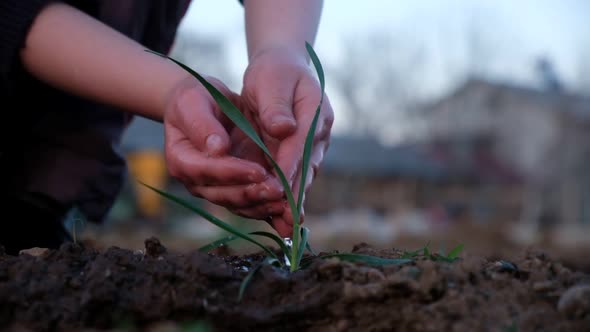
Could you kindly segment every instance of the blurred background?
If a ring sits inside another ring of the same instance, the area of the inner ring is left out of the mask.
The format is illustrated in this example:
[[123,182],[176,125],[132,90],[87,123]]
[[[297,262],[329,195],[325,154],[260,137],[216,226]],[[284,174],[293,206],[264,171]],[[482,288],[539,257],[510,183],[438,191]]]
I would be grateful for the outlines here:
[[[326,72],[326,88],[336,115],[331,145],[306,203],[306,223],[311,229],[311,243],[320,250],[350,250],[355,243],[365,242],[378,247],[416,248],[431,240],[432,249],[447,248],[465,242],[467,252],[500,253],[534,245],[579,258],[581,249],[590,247],[590,38],[589,1],[579,0],[547,1],[403,0],[374,0],[368,1],[326,0],[315,48]],[[264,222],[235,218],[223,209],[191,197],[182,185],[167,176],[163,159],[163,130],[160,124],[137,117],[126,135],[122,146],[130,164],[130,180],[105,225],[97,227],[87,223],[80,235],[99,245],[141,248],[146,237],[157,236],[170,248],[190,251],[225,234],[203,219],[135,185],[136,178],[185,197],[242,228],[271,230]],[[181,26],[171,55],[202,73],[218,77],[235,91],[240,91],[242,75],[247,65],[243,9],[237,0],[212,1],[194,0]]]

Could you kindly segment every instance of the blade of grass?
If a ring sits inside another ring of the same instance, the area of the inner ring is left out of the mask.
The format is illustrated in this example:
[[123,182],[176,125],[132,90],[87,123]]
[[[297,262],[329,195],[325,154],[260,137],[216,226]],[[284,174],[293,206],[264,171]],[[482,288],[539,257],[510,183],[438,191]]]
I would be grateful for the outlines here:
[[290,252],[288,248],[282,240],[283,239],[280,238],[276,235],[268,232],[260,231],[255,231],[257,232],[252,232],[248,234],[255,235],[265,237],[270,239],[277,243],[277,244],[282,251],[282,252],[286,254]]
[[298,267],[299,265],[302,257],[308,242],[309,230],[307,227],[303,227],[302,229],[301,227],[301,242],[297,251],[296,264]]
[[316,256],[317,256],[317,254],[312,248],[309,242],[309,240],[306,244],[306,248],[311,255]]
[[193,322],[187,323],[182,326],[179,331],[184,332],[210,332],[211,328],[209,324],[204,321],[196,321],[198,322]]
[[213,249],[217,248],[234,240],[238,239],[238,237],[234,235],[230,235],[214,241],[206,245],[205,245],[198,249],[198,251],[205,252],[207,252]]
[[422,252],[425,256],[428,251],[428,246],[430,245],[430,241],[423,246],[425,247],[411,251],[405,251],[403,255],[402,254],[402,258],[413,258],[421,254]]
[[303,249],[300,245],[299,241],[300,231],[300,218],[301,213],[303,196],[305,191],[305,187],[311,156],[317,124],[319,117],[324,97],[325,81],[323,69],[318,57],[313,48],[307,41],[305,46],[317,73],[321,89],[320,100],[315,112],[315,114],[307,134],[304,146],[304,150],[301,168],[301,183],[300,181],[297,203],[297,213],[293,213],[293,244],[291,256],[291,271],[295,271],[299,266],[300,255],[299,250],[303,254]]
[[242,300],[245,290],[252,280],[255,274],[265,265],[280,265],[280,261],[277,259],[273,258],[269,258],[267,257],[264,261],[249,271],[249,272],[244,279],[240,285],[238,297],[238,303]]
[[359,262],[374,266],[391,265],[398,265],[412,262],[414,260],[401,258],[397,259],[390,259],[373,256],[367,255],[347,253],[338,253],[334,254],[331,254],[320,256],[321,259],[336,257],[344,261],[355,262]]
[[238,296],[237,300],[239,301],[237,302],[241,302],[245,290],[252,280],[254,275],[260,270],[263,265],[264,264],[260,264],[255,267],[249,271],[249,272],[243,280],[240,285]]
[[419,254],[424,250],[422,249],[420,249],[415,251],[405,252],[402,256],[402,258],[407,258],[407,259],[416,257]]
[[302,170],[301,181],[298,194],[297,207],[299,212],[301,212],[302,202],[311,155],[316,128],[324,98],[325,81],[323,68],[317,55],[310,44],[306,41],[306,49],[309,54],[319,78],[321,90],[320,100],[315,112],[315,114],[307,134],[305,142],[302,164]]
[[275,253],[271,250],[259,242],[248,235],[243,233],[239,230],[231,225],[226,223],[212,215],[206,211],[199,208],[184,200],[173,195],[169,194],[149,185],[144,183],[140,181],[140,183],[158,193],[168,199],[196,213],[207,220],[215,225],[236,236],[254,244],[262,249],[266,252],[272,257],[276,259],[277,257]]
[[459,255],[462,251],[464,247],[464,244],[460,244],[453,249],[451,251],[447,256],[448,259],[455,260]]
[[[233,241],[239,238],[233,234],[228,236],[224,237],[205,245],[198,249],[199,251],[206,252]],[[271,233],[262,231],[256,231],[248,233],[250,235],[262,236],[271,239],[278,244],[280,248],[284,253],[288,253],[290,251],[281,239],[277,236]]]

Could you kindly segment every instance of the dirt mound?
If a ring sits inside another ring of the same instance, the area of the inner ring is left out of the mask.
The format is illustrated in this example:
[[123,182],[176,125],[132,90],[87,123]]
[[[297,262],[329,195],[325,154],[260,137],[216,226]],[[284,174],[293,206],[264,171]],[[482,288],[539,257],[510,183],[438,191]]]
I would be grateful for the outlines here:
[[[590,275],[567,267],[541,252],[527,251],[518,256],[501,258],[464,257],[453,263],[437,262],[419,256],[414,262],[398,266],[372,267],[357,263],[342,262],[334,258],[318,260],[307,268],[292,274],[271,266],[263,266],[251,281],[241,302],[237,300],[240,284],[249,269],[263,260],[259,255],[240,256],[194,252],[184,254],[172,253],[153,238],[146,240],[146,250],[135,252],[115,247],[100,251],[77,244],[65,244],[58,250],[34,251],[16,256],[7,256],[0,251],[0,329],[28,329],[36,331],[103,330],[115,329],[156,330],[156,326],[166,326],[167,330],[179,330],[186,323],[204,321],[214,331],[543,331],[590,331]],[[376,250],[366,245],[357,245],[351,251],[391,258],[400,257],[400,250]]]

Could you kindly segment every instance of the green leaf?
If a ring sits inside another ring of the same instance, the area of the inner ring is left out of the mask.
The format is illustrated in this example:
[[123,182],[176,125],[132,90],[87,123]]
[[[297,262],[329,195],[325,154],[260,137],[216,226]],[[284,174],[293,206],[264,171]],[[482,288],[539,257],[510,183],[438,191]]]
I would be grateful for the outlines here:
[[293,214],[294,218],[293,223],[293,243],[291,261],[297,263],[292,263],[291,268],[292,272],[299,267],[298,263],[303,252],[299,242],[300,228],[300,216],[302,208],[304,192],[313,146],[316,128],[324,98],[325,83],[324,72],[318,57],[310,43],[305,42],[306,49],[313,63],[319,78],[321,90],[320,100],[315,112],[312,122],[308,131],[304,145],[304,150],[301,168],[302,172],[300,182],[297,203],[297,213]]
[[404,252],[403,256],[402,254],[402,258],[413,258],[420,254],[424,252],[424,249],[425,247],[422,248],[418,249],[414,251],[406,252]]
[[153,187],[140,181],[138,182],[151,189],[168,199],[196,213],[207,220],[215,225],[236,236],[252,243],[259,247],[269,254],[272,258],[277,258],[274,252],[259,242],[248,235],[243,233],[239,230],[231,225],[226,223],[212,215],[206,211],[201,209],[182,199],[170,194]]
[[182,324],[183,325],[180,330],[182,332],[210,332],[211,328],[208,323],[207,323],[203,321],[196,321],[198,322],[193,322]]
[[238,239],[238,237],[234,235],[230,235],[214,241],[206,245],[205,245],[198,249],[198,251],[203,252],[207,252],[216,248],[220,247],[220,246],[228,243],[236,239]]
[[260,231],[256,231],[254,232],[248,233],[252,235],[262,236],[270,239],[277,243],[277,244],[282,251],[285,255],[288,255],[289,251],[288,247],[285,244],[281,238],[280,238],[276,235],[268,232]]
[[403,255],[402,254],[402,258],[413,258],[421,254],[426,255],[424,256],[429,256],[429,251],[428,249],[430,244],[430,240],[426,245],[416,250],[412,251],[405,251]]
[[312,248],[309,242],[309,240],[306,244],[306,248],[311,255],[316,256],[317,256],[317,252],[316,254],[315,252]]
[[325,89],[325,85],[324,72],[322,66],[318,57],[316,53],[310,43],[306,42],[306,47],[308,54],[309,54],[312,61],[318,74],[321,88],[322,91],[326,90]]
[[240,285],[238,297],[238,303],[242,300],[245,290],[252,280],[254,276],[262,267],[262,266],[266,264],[275,266],[280,265],[280,261],[279,260],[275,258],[271,258],[267,257],[263,262],[252,269],[249,272],[244,279]]
[[[323,69],[319,60],[312,46],[306,42],[306,48],[311,58],[314,65],[320,81],[321,91],[320,101],[316,109],[315,114],[307,134],[304,146],[304,150],[302,164],[302,170],[301,181],[299,189],[297,204],[297,208],[300,214],[301,211],[303,195],[304,194],[307,175],[309,167],[316,129],[324,97],[324,86],[325,86]],[[298,222],[298,220],[294,222]]]
[[460,244],[454,248],[447,256],[447,258],[453,260],[457,258],[462,251],[464,247],[464,244]]
[[320,256],[319,257],[323,259],[329,258],[336,257],[344,261],[355,262],[359,262],[364,263],[368,265],[378,266],[387,265],[399,265],[412,262],[414,260],[401,258],[399,259],[390,259],[367,255],[360,254],[344,253],[337,253],[335,254],[331,254]]
[[249,271],[249,272],[243,280],[240,285],[238,296],[238,303],[242,300],[245,290],[250,283],[253,278],[253,277],[261,268],[263,264],[260,264],[255,267]]
[[309,230],[306,226],[301,229],[301,242],[299,246],[297,251],[297,255],[295,263],[298,267],[308,242]]

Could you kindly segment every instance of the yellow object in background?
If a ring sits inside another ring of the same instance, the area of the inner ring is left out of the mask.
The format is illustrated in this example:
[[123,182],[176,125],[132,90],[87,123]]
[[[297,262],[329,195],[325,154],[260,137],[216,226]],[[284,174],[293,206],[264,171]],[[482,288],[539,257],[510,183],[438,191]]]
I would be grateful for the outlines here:
[[136,202],[139,214],[144,217],[151,218],[158,218],[162,217],[163,211],[163,199],[159,194],[137,182],[136,180],[141,181],[154,187],[163,189],[167,183],[167,173],[164,153],[159,150],[139,150],[132,152],[126,154],[127,161],[130,173],[134,179],[133,186],[136,197]]

